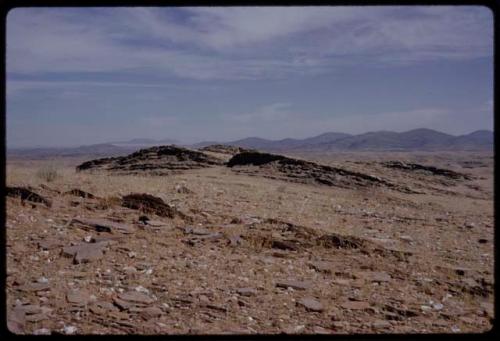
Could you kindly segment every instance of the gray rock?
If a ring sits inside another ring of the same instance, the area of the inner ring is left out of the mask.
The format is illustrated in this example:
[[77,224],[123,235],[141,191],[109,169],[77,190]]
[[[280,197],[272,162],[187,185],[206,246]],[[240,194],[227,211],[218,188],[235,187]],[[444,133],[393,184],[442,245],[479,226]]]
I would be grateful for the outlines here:
[[143,318],[148,319],[155,318],[160,316],[164,313],[163,312],[160,308],[156,307],[147,307],[149,308],[144,308],[140,313],[140,314]]
[[40,328],[42,329],[38,329],[33,332],[34,335],[51,335],[51,331],[49,329],[45,328]]
[[356,310],[365,310],[369,308],[370,306],[370,304],[368,302],[364,301],[348,301],[341,304],[341,307],[345,309]]
[[71,291],[67,293],[66,297],[68,302],[78,306],[82,306],[87,305],[90,301],[90,295],[88,291],[84,290],[71,290]]
[[297,300],[297,305],[301,305],[302,306],[308,311],[316,312],[320,312],[324,310],[323,305],[318,301],[316,299],[307,297],[308,298],[303,298],[298,301]]
[[26,316],[26,321],[31,322],[37,322],[48,319],[48,317],[46,314],[42,313],[37,313],[39,314],[27,315]]
[[74,262],[77,264],[90,262],[99,259],[103,257],[103,251],[108,244],[105,242],[100,242],[98,243],[85,243],[73,246],[63,248],[62,254],[67,257],[74,257]]
[[240,288],[236,290],[238,294],[239,294],[243,296],[252,296],[257,294],[257,290],[253,288],[249,288],[247,287],[245,288]]
[[334,264],[330,262],[320,261],[316,261],[314,262],[310,262],[309,265],[311,267],[315,270],[319,272],[331,273],[334,266]]
[[133,232],[134,228],[130,225],[116,222],[111,220],[105,219],[95,219],[77,218],[73,218],[70,223],[72,225],[76,225],[86,230],[94,230],[98,232],[111,232],[109,233],[119,232],[125,234],[129,234]]
[[45,240],[39,241],[38,244],[39,247],[44,250],[51,250],[57,248],[64,246],[63,245],[62,241],[53,239],[47,239]]
[[471,222],[466,222],[465,225],[465,227],[471,229],[475,227],[476,226],[475,223]]
[[296,290],[305,290],[311,287],[311,282],[306,281],[286,280],[284,281],[280,281],[276,283],[277,288],[278,287],[285,288],[292,288]]
[[17,287],[17,290],[29,292],[34,292],[46,290],[50,290],[50,285],[47,283],[31,283],[27,284]]
[[123,293],[117,296],[122,300],[124,301],[142,304],[150,304],[154,302],[154,300],[148,296],[142,293],[135,291],[128,291],[130,292]]
[[158,220],[149,220],[145,223],[148,225],[152,227],[160,227],[167,226],[168,224],[162,221]]

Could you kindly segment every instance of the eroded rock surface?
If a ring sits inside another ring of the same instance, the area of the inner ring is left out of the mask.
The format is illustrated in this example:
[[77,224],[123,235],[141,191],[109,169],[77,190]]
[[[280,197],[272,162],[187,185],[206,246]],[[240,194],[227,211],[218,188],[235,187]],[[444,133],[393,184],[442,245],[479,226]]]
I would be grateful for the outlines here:
[[404,186],[397,185],[379,177],[335,167],[319,164],[314,162],[291,158],[281,155],[257,152],[244,152],[235,155],[228,161],[227,166],[231,168],[236,172],[252,175],[259,175],[272,178],[279,178],[295,182],[310,183],[349,188],[356,187],[376,186],[387,187],[396,190],[408,193],[417,193]]
[[77,171],[96,170],[104,170],[116,174],[143,174],[166,175],[186,170],[204,168],[223,164],[222,160],[198,151],[171,145],[167,146],[159,146],[140,150],[127,156],[97,159],[85,162],[76,167]]

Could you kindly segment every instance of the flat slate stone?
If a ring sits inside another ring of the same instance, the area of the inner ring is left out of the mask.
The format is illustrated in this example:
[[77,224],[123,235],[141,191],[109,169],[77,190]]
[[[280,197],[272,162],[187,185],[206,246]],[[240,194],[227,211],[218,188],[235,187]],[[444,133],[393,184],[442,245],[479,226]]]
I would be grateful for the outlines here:
[[72,290],[67,293],[66,297],[68,301],[69,302],[75,305],[79,305],[82,306],[88,304],[90,300],[90,295],[88,291],[84,290]]
[[79,218],[75,218],[71,220],[71,224],[83,225],[85,229],[92,229],[98,232],[106,232],[113,233],[116,231],[125,234],[133,233],[134,229],[131,225],[116,222],[111,220],[105,219],[93,219]]
[[343,308],[353,310],[364,310],[369,308],[370,306],[370,304],[368,302],[364,301],[348,301],[341,304],[342,309]]
[[27,284],[17,287],[17,290],[31,292],[41,291],[44,290],[50,290],[50,285],[47,283],[41,283],[35,282],[37,283],[31,283]]
[[311,287],[311,282],[301,281],[292,280],[288,280],[286,281],[281,281],[276,283],[276,285],[277,287],[286,288],[290,287],[296,290],[305,290]]
[[154,302],[154,300],[148,296],[142,293],[134,291],[128,291],[130,292],[123,293],[117,296],[121,299],[128,302],[131,302],[143,304],[150,304]]
[[148,225],[154,227],[161,227],[169,225],[165,222],[158,220],[149,220],[145,223]]
[[15,309],[26,314],[37,314],[42,312],[42,310],[40,306],[36,305],[18,305],[20,306],[16,306]]
[[114,297],[113,299],[113,303],[122,310],[128,310],[134,307],[136,307],[136,304],[126,301],[123,300],[117,297]]
[[331,273],[334,266],[334,264],[330,262],[322,261],[317,261],[313,262],[310,262],[309,265],[315,270],[320,272]]
[[42,313],[37,313],[39,314],[27,315],[26,317],[26,321],[31,322],[37,322],[48,319],[48,317],[46,314]]
[[253,288],[239,288],[238,290],[237,288],[237,293],[243,296],[252,296],[257,294],[257,290]]
[[156,307],[149,307],[142,309],[142,311],[140,313],[141,316],[146,319],[149,319],[161,316],[163,313],[163,312],[160,308]]
[[390,275],[386,272],[380,271],[382,272],[372,271],[374,272],[370,272],[362,273],[362,277],[363,277],[373,282],[388,282],[392,279]]
[[302,306],[308,311],[316,312],[320,312],[324,310],[323,306],[320,302],[313,298],[301,298],[297,303],[297,304]]
[[78,264],[79,263],[85,263],[93,261],[99,259],[103,257],[103,249],[109,244],[105,242],[100,242],[98,243],[84,243],[72,246],[64,247],[62,253],[65,257],[74,257],[74,262]]
[[46,239],[46,240],[39,241],[38,244],[39,247],[44,250],[50,250],[61,247],[65,244],[62,243],[62,241],[50,239]]

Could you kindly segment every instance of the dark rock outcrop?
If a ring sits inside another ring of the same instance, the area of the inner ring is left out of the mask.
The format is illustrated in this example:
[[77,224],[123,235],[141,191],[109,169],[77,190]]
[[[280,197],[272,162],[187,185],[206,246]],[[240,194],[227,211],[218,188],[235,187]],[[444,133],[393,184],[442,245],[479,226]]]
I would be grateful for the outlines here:
[[35,203],[41,203],[47,206],[47,207],[51,207],[52,206],[52,202],[51,201],[36,193],[27,188],[21,187],[11,187],[7,186],[6,189],[6,195],[12,197],[16,197],[20,198],[22,202],[27,201],[29,201]]
[[86,192],[77,188],[75,188],[71,190],[64,193],[63,194],[67,195],[71,195],[83,198],[94,199],[98,198],[92,194],[88,192]]
[[155,214],[159,216],[171,218],[180,217],[181,219],[190,220],[190,217],[179,211],[175,208],[170,206],[164,202],[161,198],[153,196],[153,195],[137,193],[133,193],[125,196],[122,199],[122,206],[133,209],[139,210],[147,214]]
[[209,167],[217,165],[221,165],[223,161],[199,151],[192,150],[172,145],[167,146],[158,146],[140,150],[127,156],[97,159],[85,162],[76,167],[77,171],[91,170],[95,169],[100,170],[105,170],[117,174],[136,174],[147,173],[153,175],[161,175],[175,173],[179,171]]
[[200,151],[205,151],[219,153],[224,154],[235,155],[239,153],[246,152],[254,151],[254,150],[242,148],[242,147],[220,144],[213,144],[215,145],[211,145],[200,148]]
[[472,178],[468,175],[450,170],[446,169],[437,168],[432,166],[426,166],[414,163],[406,163],[399,161],[391,161],[387,162],[384,162],[383,165],[388,168],[404,170],[405,171],[418,171],[433,175],[442,176],[456,180],[459,179],[471,180]]
[[318,164],[313,162],[291,158],[281,155],[256,152],[244,152],[236,155],[228,161],[227,166],[233,168],[234,171],[251,175],[261,175],[266,177],[275,178],[304,183],[316,183],[331,186],[350,188],[354,186],[363,187],[373,185],[387,187],[407,193],[417,193],[408,188],[394,184],[378,177],[362,173],[325,165]]

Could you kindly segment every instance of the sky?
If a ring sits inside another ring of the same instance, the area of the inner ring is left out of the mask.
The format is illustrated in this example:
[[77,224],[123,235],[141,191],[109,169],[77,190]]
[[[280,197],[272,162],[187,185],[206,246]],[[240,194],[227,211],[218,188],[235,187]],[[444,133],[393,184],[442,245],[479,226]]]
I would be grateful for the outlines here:
[[205,141],[229,141],[252,136],[273,139],[310,137],[327,132],[361,133],[380,130],[403,131],[419,128],[429,128],[457,135],[481,129],[493,130],[493,17],[489,8],[478,6],[380,6],[332,7],[202,7],[40,8],[17,8],[8,12],[6,32],[7,147],[77,146],[136,138],[174,139],[184,144]]

